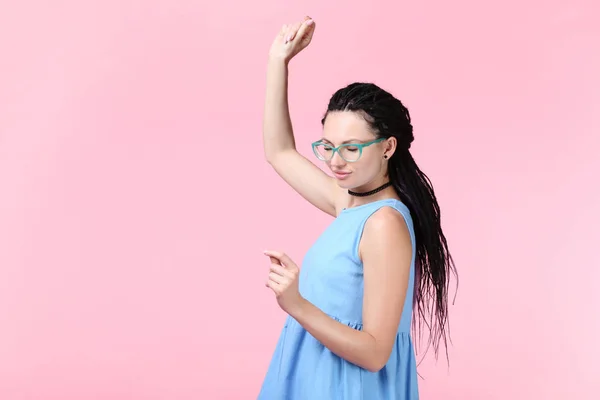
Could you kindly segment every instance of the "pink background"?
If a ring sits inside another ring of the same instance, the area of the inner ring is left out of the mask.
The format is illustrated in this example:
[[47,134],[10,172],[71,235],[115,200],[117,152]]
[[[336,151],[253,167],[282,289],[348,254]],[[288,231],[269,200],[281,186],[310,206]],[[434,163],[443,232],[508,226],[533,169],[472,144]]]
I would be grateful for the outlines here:
[[333,91],[355,80],[375,81],[401,98],[413,113],[416,137],[414,156],[434,182],[443,211],[443,221],[461,276],[456,305],[451,308],[452,339],[449,370],[442,355],[437,365],[429,355],[420,367],[422,399],[596,399],[600,390],[599,254],[600,36],[598,4],[594,1],[411,1],[335,2],[309,1],[211,2],[185,0],[22,1],[3,2],[0,18],[0,394],[1,400],[148,399],[255,399],[284,318],[264,282],[268,267],[262,249],[283,249],[297,261],[331,219],[306,203],[281,181],[263,160],[261,130],[267,50],[280,25],[311,15],[318,23],[313,45],[292,64],[291,103],[299,150],[310,157],[310,142],[321,135],[319,120]]

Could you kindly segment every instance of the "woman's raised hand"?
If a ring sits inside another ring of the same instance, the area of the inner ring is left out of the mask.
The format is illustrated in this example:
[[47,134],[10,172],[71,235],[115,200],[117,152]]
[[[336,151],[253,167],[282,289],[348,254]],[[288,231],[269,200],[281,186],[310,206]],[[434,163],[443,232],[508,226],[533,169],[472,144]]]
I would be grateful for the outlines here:
[[275,58],[283,61],[287,63],[296,55],[307,47],[311,42],[315,29],[315,23],[308,15],[303,21],[292,24],[283,25],[272,44],[269,54],[270,58]]

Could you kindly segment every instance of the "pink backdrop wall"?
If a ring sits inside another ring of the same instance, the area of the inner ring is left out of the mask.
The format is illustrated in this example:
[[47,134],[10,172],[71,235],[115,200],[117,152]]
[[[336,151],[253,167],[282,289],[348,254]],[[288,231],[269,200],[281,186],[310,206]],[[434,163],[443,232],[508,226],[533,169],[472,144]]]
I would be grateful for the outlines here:
[[0,19],[0,398],[8,400],[141,399],[255,399],[284,317],[264,283],[267,269],[262,249],[281,248],[298,261],[330,219],[300,199],[269,168],[262,159],[261,126],[266,56],[273,36],[282,24],[310,14],[318,23],[313,45],[292,64],[291,102],[299,149],[310,156],[309,142],[320,135],[319,119],[333,90],[355,80],[374,81],[398,95],[412,111],[416,133],[414,156],[435,184],[443,211],[443,222],[462,277],[456,304],[451,310],[450,368],[428,356],[420,368],[423,399],[595,399],[599,390],[599,234],[600,33],[597,1],[506,1],[499,4],[472,0],[412,2],[372,1],[319,2],[313,1],[207,2],[183,0],[3,2]]

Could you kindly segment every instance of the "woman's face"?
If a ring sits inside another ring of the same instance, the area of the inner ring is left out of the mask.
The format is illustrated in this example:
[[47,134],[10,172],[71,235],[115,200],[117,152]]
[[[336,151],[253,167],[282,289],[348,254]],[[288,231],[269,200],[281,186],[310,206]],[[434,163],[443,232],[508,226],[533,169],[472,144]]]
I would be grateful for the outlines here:
[[384,178],[387,171],[387,161],[383,155],[390,157],[394,149],[395,139],[382,140],[363,147],[362,151],[356,146],[341,146],[337,152],[332,149],[344,144],[357,145],[370,143],[378,139],[362,116],[356,112],[344,111],[341,112],[329,112],[325,120],[323,130],[322,146],[318,146],[318,151],[322,155],[337,181],[339,186],[346,189],[354,189],[363,187]]

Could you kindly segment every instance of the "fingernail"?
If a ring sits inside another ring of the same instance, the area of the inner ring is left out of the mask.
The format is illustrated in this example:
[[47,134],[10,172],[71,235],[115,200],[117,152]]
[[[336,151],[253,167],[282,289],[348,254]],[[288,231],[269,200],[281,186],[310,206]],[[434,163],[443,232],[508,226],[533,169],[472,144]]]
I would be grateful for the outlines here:
[[311,19],[306,21],[306,25],[310,26],[311,25],[313,24],[313,20]]

